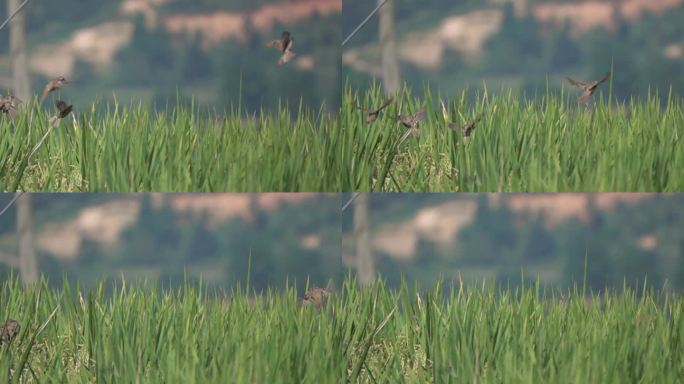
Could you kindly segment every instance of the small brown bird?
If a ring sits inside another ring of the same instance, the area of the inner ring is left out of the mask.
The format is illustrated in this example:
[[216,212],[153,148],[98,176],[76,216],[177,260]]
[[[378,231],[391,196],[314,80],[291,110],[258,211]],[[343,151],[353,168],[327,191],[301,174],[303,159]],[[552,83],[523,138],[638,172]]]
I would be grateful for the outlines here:
[[289,31],[283,31],[280,39],[273,40],[267,43],[267,47],[272,47],[281,50],[282,54],[278,61],[278,65],[284,64],[290,61],[296,54],[296,53],[292,51],[292,48],[294,40]]
[[599,80],[595,80],[590,82],[583,82],[577,81],[568,77],[567,78],[571,85],[584,89],[582,95],[578,97],[578,101],[582,103],[587,103],[596,90],[598,86],[606,81],[610,78],[611,74],[610,72],[607,72],[603,78]]
[[475,129],[477,123],[481,120],[482,116],[483,115],[480,115],[473,120],[462,127],[461,126],[461,131],[464,137],[469,137],[474,129]]
[[12,119],[16,116],[16,110],[18,106],[21,101],[12,94],[9,94],[5,96],[0,96],[0,112],[1,112],[7,115]]
[[446,105],[444,101],[440,99],[441,106],[444,119],[446,122],[448,128],[455,131],[460,130],[464,137],[469,137],[475,128],[477,123],[482,119],[482,115],[479,116],[472,121],[463,126],[461,126],[454,122],[450,122],[448,116]]
[[50,123],[55,127],[60,121],[71,113],[73,109],[73,105],[72,105],[60,100],[56,100],[56,107],[58,110],[56,114],[50,118]]
[[365,113],[367,114],[367,123],[371,123],[375,121],[379,116],[380,112],[388,106],[390,105],[394,98],[390,98],[384,102],[379,108],[375,109],[368,109],[364,108],[357,104],[357,108],[361,110]]
[[69,83],[63,76],[61,76],[57,78],[49,81],[45,87],[41,98],[41,102],[45,100],[49,94],[60,89],[62,86]]
[[418,128],[419,123],[425,119],[426,115],[425,109],[422,108],[412,115],[399,115],[398,119],[404,126],[406,128],[410,129],[411,133],[415,136],[419,136],[420,132]]
[[18,321],[12,319],[8,319],[4,325],[0,326],[0,345],[6,343],[10,343],[13,339],[19,332],[21,328]]
[[332,295],[332,291],[324,288],[314,287],[306,292],[303,297],[298,300],[298,305],[303,306],[313,306],[317,309],[320,309],[325,306],[328,296]]

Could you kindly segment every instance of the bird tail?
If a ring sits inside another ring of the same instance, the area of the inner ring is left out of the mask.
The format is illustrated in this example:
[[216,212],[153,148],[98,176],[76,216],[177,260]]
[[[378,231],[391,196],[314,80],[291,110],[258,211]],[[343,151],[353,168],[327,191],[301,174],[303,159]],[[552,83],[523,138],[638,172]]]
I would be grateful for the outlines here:
[[286,50],[280,58],[278,62],[279,65],[282,65],[288,62],[293,59],[296,55],[296,53],[288,50]]

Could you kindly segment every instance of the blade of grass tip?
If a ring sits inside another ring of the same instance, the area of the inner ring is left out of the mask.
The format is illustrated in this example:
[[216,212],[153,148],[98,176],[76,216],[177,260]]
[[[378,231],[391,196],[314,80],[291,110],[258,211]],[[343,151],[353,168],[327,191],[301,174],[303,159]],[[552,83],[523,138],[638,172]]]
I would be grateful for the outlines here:
[[59,308],[59,305],[57,305],[48,318],[33,334],[29,342],[27,349],[25,350],[19,365],[12,379],[12,383],[19,383],[20,377],[28,361],[29,356],[36,339],[39,334],[46,328],[48,324],[54,316]]

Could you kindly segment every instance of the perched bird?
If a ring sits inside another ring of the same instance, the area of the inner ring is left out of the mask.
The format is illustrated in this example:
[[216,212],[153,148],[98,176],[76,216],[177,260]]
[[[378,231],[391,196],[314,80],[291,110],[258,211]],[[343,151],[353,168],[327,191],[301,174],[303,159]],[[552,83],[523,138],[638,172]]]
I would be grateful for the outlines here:
[[55,126],[65,117],[69,115],[72,111],[74,105],[72,105],[60,100],[56,100],[56,107],[58,110],[56,114],[50,118],[50,123]]
[[13,339],[19,332],[21,328],[18,321],[12,319],[8,319],[4,324],[5,325],[0,326],[0,345],[11,342]]
[[596,90],[598,86],[606,81],[610,78],[611,74],[610,72],[607,72],[603,78],[599,80],[595,80],[590,82],[583,82],[577,81],[568,77],[567,78],[571,85],[584,89],[582,95],[578,97],[578,101],[585,104],[589,100]]
[[45,87],[41,98],[41,102],[45,100],[49,94],[57,90],[58,90],[64,85],[70,83],[62,76],[61,76],[57,78],[49,81]]
[[21,101],[12,94],[9,94],[5,96],[0,96],[0,111],[8,116],[13,119],[16,115],[16,110],[18,106]]
[[320,309],[325,306],[328,296],[332,295],[332,291],[324,288],[314,287],[306,292],[303,297],[298,300],[298,305],[313,306],[317,309]]
[[419,136],[420,132],[418,128],[419,123],[425,119],[426,115],[425,109],[422,108],[412,115],[399,115],[398,119],[406,128],[410,129],[410,132],[415,136]]
[[281,50],[282,54],[277,63],[280,65],[287,63],[296,55],[296,53],[292,51],[292,48],[294,40],[289,31],[283,31],[280,39],[273,40],[267,43],[267,47],[272,47]]
[[390,98],[383,103],[379,108],[375,109],[366,109],[362,107],[359,105],[357,105],[357,108],[362,110],[363,112],[367,114],[367,123],[371,123],[375,121],[378,117],[381,111],[387,107],[392,102],[393,98]]

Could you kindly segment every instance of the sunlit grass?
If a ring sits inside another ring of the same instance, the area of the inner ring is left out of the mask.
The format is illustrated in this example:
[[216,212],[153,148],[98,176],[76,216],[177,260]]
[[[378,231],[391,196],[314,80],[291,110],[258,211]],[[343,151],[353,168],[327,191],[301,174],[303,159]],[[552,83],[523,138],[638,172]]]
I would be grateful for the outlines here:
[[[448,102],[449,120],[463,125],[482,113],[482,118],[470,138],[464,138],[460,131],[449,130],[439,108],[440,95],[427,89],[419,96],[405,88],[374,123],[368,124],[364,113],[353,107],[358,104],[369,108],[380,105],[384,99],[380,89],[375,87],[362,95],[346,86],[341,117],[344,190],[377,191],[462,191],[483,192],[506,191],[531,192],[596,191],[684,191],[684,99],[673,95],[664,102],[653,96],[623,104],[607,103],[606,98],[597,93],[592,107],[578,106],[575,93],[539,95],[530,99],[523,99],[509,91],[472,95],[465,90]],[[422,107],[427,109],[427,119],[419,125],[421,136],[409,136],[402,141],[405,130],[396,120],[397,114],[413,113]]]
[[569,383],[680,382],[684,377],[684,301],[678,295],[645,289],[638,292],[629,289],[584,295],[580,288],[561,293],[545,291],[537,285],[513,290],[439,285],[425,292],[402,283],[400,290],[388,289],[382,282],[361,290],[348,278],[322,311],[296,305],[297,292],[291,289],[254,296],[239,287],[224,297],[187,285],[176,291],[161,291],[155,288],[118,287],[108,296],[102,286],[82,295],[69,288],[51,289],[43,283],[32,289],[22,289],[15,278],[0,285],[0,318],[17,318],[23,329],[11,344],[0,347],[0,381],[84,383],[88,382],[293,383],[499,382],[504,383],[540,382]]
[[48,121],[49,113],[35,107],[21,113],[14,122],[0,115],[0,191],[151,191],[155,192],[178,191],[236,192],[245,191],[334,191],[340,189],[336,174],[324,171],[337,165],[332,155],[339,130],[337,118],[301,107],[295,117],[284,107],[274,112],[265,112],[243,119],[236,114],[225,117],[212,113],[200,113],[196,108],[180,106],[156,113],[142,103],[128,107],[112,106],[99,114],[95,104],[90,111],[81,111],[75,119],[70,115],[57,127],[50,131]]

